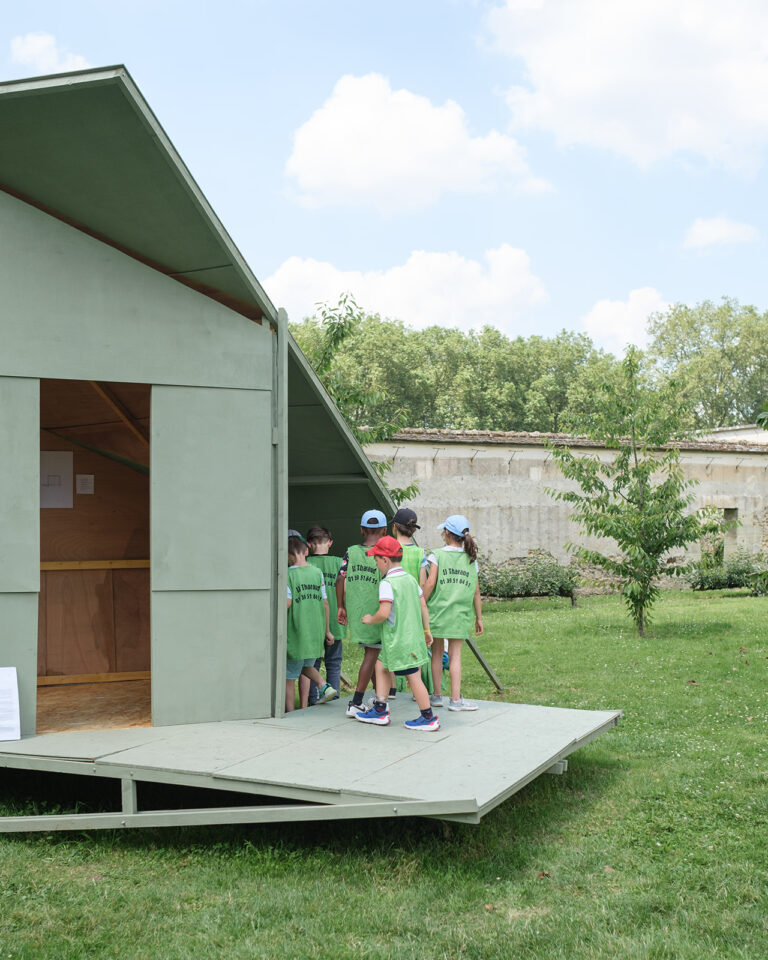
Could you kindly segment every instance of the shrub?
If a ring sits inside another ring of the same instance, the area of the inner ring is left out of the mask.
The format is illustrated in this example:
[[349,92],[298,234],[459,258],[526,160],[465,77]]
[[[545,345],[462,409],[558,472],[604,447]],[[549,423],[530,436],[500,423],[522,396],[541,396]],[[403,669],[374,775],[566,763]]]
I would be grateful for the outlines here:
[[751,555],[745,551],[739,551],[721,563],[712,563],[711,557],[707,557],[693,564],[686,577],[693,590],[705,590],[728,589],[743,587],[755,587],[755,576],[763,572],[765,565],[761,555]]
[[479,578],[481,593],[488,596],[507,598],[534,596],[561,596],[573,598],[574,592],[578,582],[578,575],[574,568],[563,566],[552,558],[536,557],[522,561],[495,563],[486,561],[481,564]]

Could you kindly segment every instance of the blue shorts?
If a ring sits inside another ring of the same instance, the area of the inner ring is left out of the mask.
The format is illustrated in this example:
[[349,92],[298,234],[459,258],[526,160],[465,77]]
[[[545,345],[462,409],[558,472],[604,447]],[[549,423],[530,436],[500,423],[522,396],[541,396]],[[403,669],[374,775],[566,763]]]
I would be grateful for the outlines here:
[[392,672],[397,676],[408,676],[420,672],[421,668],[418,667],[408,668],[409,669],[397,670]]
[[312,658],[295,660],[287,659],[286,664],[286,680],[294,680],[298,679],[304,667],[313,667],[317,658],[313,657]]

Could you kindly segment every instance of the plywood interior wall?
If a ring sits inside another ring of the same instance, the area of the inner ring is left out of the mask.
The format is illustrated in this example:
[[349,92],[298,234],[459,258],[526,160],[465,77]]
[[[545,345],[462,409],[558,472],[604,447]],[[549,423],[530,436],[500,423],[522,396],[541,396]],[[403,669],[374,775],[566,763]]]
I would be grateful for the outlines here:
[[[145,467],[149,466],[149,447],[140,434],[148,436],[150,387],[143,384],[92,384],[86,381],[41,380],[41,450],[72,450],[75,473],[94,476],[94,494],[73,494],[73,508],[41,508],[41,584],[39,618],[38,674],[44,676],[104,674],[148,670],[150,659],[149,624],[149,568],[121,569],[117,561],[149,561],[149,475],[78,444],[85,444]],[[96,569],[44,569],[53,562],[79,564],[96,561]],[[103,394],[104,390],[120,409],[122,417]]]

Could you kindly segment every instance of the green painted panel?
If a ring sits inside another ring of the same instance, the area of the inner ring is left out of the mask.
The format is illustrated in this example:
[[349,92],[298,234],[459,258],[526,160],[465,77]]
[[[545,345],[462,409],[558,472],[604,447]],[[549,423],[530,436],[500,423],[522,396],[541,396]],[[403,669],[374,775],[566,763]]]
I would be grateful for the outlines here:
[[38,593],[0,593],[0,666],[16,667],[18,678],[22,737],[34,736],[36,721],[37,666],[37,637]]
[[157,726],[176,724],[255,718],[270,715],[272,702],[270,622],[271,616],[271,592],[266,591],[240,591],[154,592],[152,599],[152,721]]
[[[39,531],[40,503],[39,380],[0,376],[0,449],[2,453],[2,467],[0,476],[0,592],[39,591],[40,536]],[[4,357],[4,345],[0,350],[0,357]]]
[[272,498],[271,392],[156,386],[152,390],[151,413],[151,551],[153,591],[270,589],[272,579]]
[[272,376],[272,335],[267,324],[260,325],[118,251],[0,191],[0,287],[4,301],[0,327],[3,348],[0,368],[5,375],[270,389]]

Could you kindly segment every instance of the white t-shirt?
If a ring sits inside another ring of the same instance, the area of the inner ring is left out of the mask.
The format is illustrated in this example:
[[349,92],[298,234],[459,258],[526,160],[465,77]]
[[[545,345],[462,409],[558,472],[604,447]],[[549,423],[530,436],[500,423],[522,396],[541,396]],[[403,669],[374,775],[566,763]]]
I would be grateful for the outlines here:
[[[327,600],[327,593],[325,583],[324,576],[321,571],[322,580],[321,589],[321,596],[323,600]],[[287,599],[292,600],[292,592],[290,586],[287,586]],[[293,565],[288,569],[292,569],[299,565]]]
[[[390,583],[387,582],[389,578],[399,576],[409,576],[401,566],[391,567],[385,578],[380,581],[379,588],[379,601],[389,601],[392,605],[387,621],[390,626],[394,626],[395,621],[394,600],[394,592]],[[418,586],[419,597],[423,596],[422,588]]]
[[[464,552],[464,548],[459,546],[450,545],[443,548],[447,551],[460,552]],[[437,558],[434,553],[430,553],[426,560],[431,564],[437,564]],[[478,563],[475,559],[474,566],[476,571],[479,571]]]

